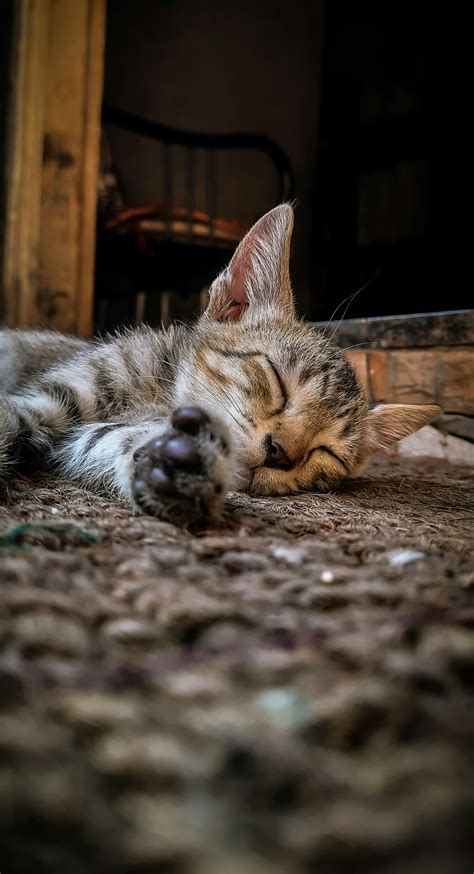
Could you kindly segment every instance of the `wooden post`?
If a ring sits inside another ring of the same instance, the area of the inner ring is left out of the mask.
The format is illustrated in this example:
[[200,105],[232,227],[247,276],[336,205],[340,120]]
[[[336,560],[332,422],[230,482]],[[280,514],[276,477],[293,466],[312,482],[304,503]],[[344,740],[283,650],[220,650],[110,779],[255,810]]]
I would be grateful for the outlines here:
[[39,279],[39,229],[41,205],[41,180],[46,84],[46,66],[50,8],[48,0],[42,5],[31,0],[20,0],[17,9],[13,40],[13,70],[14,90],[9,122],[9,136],[6,175],[7,179],[3,282],[3,313],[6,323],[12,326],[37,325],[36,295]]
[[19,0],[13,73],[15,85],[10,127],[9,158],[7,170],[7,205],[3,285],[5,321],[12,326],[49,327],[86,336],[92,331],[93,278],[95,239],[97,175],[98,171],[105,29],[105,0]]

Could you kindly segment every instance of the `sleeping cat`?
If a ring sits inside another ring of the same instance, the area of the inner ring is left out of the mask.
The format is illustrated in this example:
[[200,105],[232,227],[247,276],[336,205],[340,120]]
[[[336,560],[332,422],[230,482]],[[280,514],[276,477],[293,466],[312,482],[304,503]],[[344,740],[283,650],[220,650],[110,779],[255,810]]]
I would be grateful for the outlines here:
[[366,397],[346,357],[312,326],[296,318],[288,267],[294,213],[289,205],[280,205],[259,220],[240,243],[231,261],[211,286],[208,308],[193,327],[176,326],[164,332],[144,327],[91,343],[49,332],[0,331],[0,469],[0,478],[6,478],[22,461],[53,462],[64,476],[88,486],[108,490],[126,499],[135,509],[181,525],[218,520],[226,493],[232,488],[258,495],[285,495],[307,490],[325,491],[337,488],[344,479],[360,472],[372,450],[390,447],[438,415],[437,406],[387,405],[368,410]]

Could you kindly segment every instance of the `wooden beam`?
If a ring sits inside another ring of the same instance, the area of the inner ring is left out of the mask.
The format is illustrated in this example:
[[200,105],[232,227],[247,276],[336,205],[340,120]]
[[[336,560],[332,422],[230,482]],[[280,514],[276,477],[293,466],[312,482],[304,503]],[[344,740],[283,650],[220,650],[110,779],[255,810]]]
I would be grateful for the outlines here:
[[13,95],[10,117],[7,165],[6,170],[7,183],[5,229],[5,248],[3,262],[3,313],[6,323],[15,327],[38,324],[36,297],[39,275],[39,232],[41,205],[41,180],[49,20],[49,0],[41,4],[31,0],[20,0],[15,24],[14,43]]
[[20,0],[16,38],[17,48],[13,74],[15,83],[10,133],[6,235],[3,284],[5,321],[13,326],[50,327],[87,336],[92,331],[92,318],[97,176],[98,170],[105,30],[105,0]]

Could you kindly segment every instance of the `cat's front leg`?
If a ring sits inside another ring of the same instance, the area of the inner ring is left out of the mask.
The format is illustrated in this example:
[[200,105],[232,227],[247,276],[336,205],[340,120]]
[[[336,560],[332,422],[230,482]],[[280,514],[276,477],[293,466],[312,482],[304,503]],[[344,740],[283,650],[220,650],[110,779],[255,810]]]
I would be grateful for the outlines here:
[[233,456],[226,427],[198,407],[178,408],[173,414],[170,422],[165,420],[135,424],[119,423],[100,423],[81,427],[64,443],[56,455],[58,463],[63,473],[89,486],[107,488],[128,500],[135,509],[181,526],[204,524],[218,521],[226,492],[234,485]]

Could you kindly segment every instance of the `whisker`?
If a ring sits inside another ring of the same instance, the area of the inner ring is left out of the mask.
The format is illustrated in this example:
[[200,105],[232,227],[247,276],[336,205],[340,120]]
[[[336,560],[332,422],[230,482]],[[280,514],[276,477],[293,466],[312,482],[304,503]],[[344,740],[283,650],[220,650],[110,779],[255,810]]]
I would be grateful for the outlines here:
[[341,301],[329,320],[328,324],[331,322],[337,312],[343,304],[347,302],[347,305],[344,310],[326,345],[330,344],[347,312],[351,304],[359,294],[367,288],[377,277],[380,273],[381,268],[378,267],[374,275],[362,286],[352,294]]
[[[208,392],[212,399],[220,406],[222,406],[221,398],[217,394],[209,384],[206,384],[201,381],[198,375],[198,387],[200,383],[202,389]],[[243,426],[229,409],[226,409],[225,412],[231,416],[241,430],[244,430]],[[234,408],[238,413],[240,411],[233,405],[233,399],[227,396],[224,391],[225,398]]]
[[[222,393],[228,405],[225,411],[235,422],[240,429],[244,431],[245,429],[234,413],[234,412],[246,419],[245,410],[237,403],[236,399],[229,394],[225,389],[221,389]],[[161,387],[165,398],[170,401],[172,400],[172,393],[167,393],[163,384],[166,383],[172,386],[176,385],[175,381],[159,374],[135,374],[135,378],[141,380],[152,379],[157,382],[157,387]],[[213,388],[201,378],[198,371],[194,376],[197,386],[207,392],[216,403],[222,406],[222,399]],[[163,359],[159,359],[156,364],[161,364],[165,367],[168,366],[181,372],[182,365]]]
[[192,330],[192,325],[183,321],[179,319],[173,319],[172,324],[172,325],[177,324],[182,326],[188,330]]
[[366,340],[340,349],[341,352],[345,352],[351,349],[369,344],[370,344],[370,341]]

